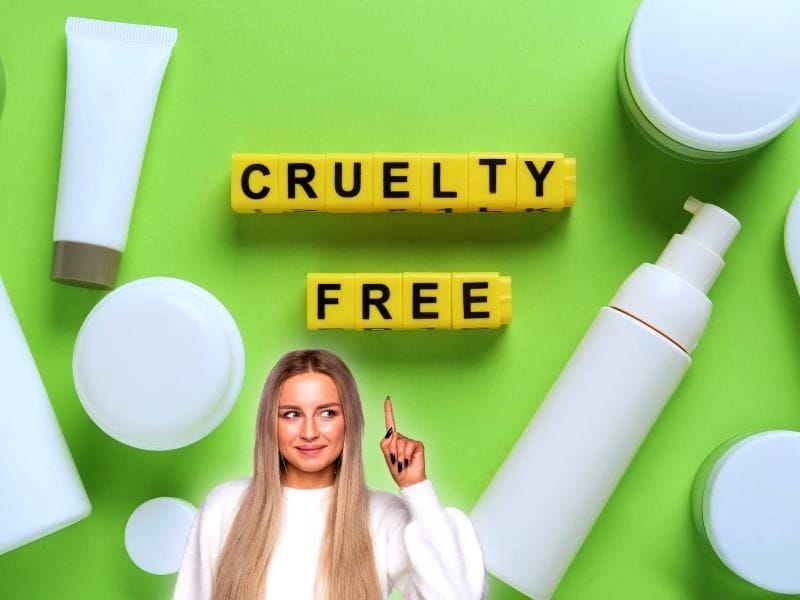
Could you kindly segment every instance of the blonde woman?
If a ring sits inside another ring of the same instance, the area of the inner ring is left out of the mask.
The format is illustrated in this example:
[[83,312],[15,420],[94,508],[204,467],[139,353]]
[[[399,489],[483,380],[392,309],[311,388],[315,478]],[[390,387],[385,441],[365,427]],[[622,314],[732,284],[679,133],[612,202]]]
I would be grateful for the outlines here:
[[362,457],[363,414],[357,387],[349,368],[336,355],[319,349],[290,352],[281,358],[267,377],[258,413],[253,478],[220,484],[208,494],[190,532],[172,600],[385,600],[395,587],[406,600],[481,600],[487,593],[486,572],[479,540],[469,519],[459,509],[443,508],[425,471],[424,445],[397,432],[389,397],[385,402],[386,435],[379,444],[401,496],[366,489]]

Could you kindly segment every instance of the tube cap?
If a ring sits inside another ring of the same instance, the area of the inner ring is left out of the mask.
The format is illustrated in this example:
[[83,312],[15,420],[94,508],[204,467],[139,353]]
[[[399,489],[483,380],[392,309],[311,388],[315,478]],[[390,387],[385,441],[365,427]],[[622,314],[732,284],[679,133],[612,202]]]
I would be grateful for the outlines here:
[[102,289],[111,289],[115,287],[121,255],[119,251],[110,248],[78,242],[66,241],[55,241],[54,246],[54,255],[51,279],[56,282],[84,287]]

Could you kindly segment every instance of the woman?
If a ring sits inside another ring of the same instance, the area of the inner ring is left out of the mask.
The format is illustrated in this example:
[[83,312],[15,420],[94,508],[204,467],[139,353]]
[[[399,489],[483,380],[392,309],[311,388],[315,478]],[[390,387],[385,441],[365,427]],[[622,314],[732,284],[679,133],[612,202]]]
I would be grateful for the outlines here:
[[385,600],[394,587],[407,600],[479,600],[486,595],[487,583],[481,547],[472,524],[460,510],[442,507],[425,472],[424,445],[396,431],[389,396],[384,403],[387,432],[379,444],[391,474],[400,489],[400,497],[384,492],[366,490],[362,458],[363,413],[356,384],[346,364],[334,354],[320,350],[293,351],[282,357],[269,374],[258,411],[253,478],[220,484],[209,493],[192,526],[172,600]]

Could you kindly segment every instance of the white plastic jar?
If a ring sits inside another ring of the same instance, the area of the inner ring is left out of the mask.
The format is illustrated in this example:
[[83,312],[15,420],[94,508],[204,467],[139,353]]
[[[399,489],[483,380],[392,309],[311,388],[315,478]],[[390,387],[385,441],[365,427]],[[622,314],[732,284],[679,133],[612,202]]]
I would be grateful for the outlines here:
[[623,103],[637,128],[655,145],[669,154],[694,162],[725,162],[747,154],[763,146],[787,128],[800,114],[800,2],[790,0],[643,0],[631,25],[619,63],[618,82]]
[[222,422],[234,406],[243,382],[245,359],[242,339],[234,319],[221,302],[206,290],[187,281],[164,277],[152,277],[127,283],[106,296],[89,313],[77,337],[73,358],[73,375],[78,396],[89,417],[106,433],[121,442],[144,450],[171,450],[191,444],[206,436]]
[[704,462],[697,475],[692,492],[692,513],[698,534],[724,565],[737,576],[760,588],[782,594],[800,594],[800,431],[769,431],[738,436],[717,447]]

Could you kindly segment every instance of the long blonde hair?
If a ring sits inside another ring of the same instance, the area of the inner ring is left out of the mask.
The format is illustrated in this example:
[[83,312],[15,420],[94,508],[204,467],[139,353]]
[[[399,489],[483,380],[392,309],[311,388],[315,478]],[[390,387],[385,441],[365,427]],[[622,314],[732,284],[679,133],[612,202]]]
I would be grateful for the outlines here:
[[281,458],[278,447],[277,432],[278,399],[282,383],[292,376],[309,372],[321,373],[330,376],[336,385],[345,421],[345,440],[343,450],[335,465],[335,478],[321,548],[316,583],[316,590],[328,590],[320,595],[326,600],[374,600],[382,597],[373,552],[372,538],[368,526],[368,498],[362,459],[363,416],[360,398],[354,378],[345,363],[333,353],[322,350],[300,350],[285,354],[271,370],[263,390],[257,417],[253,477],[229,532],[216,569],[212,600],[262,600],[266,592],[266,572],[271,559],[281,521]]

